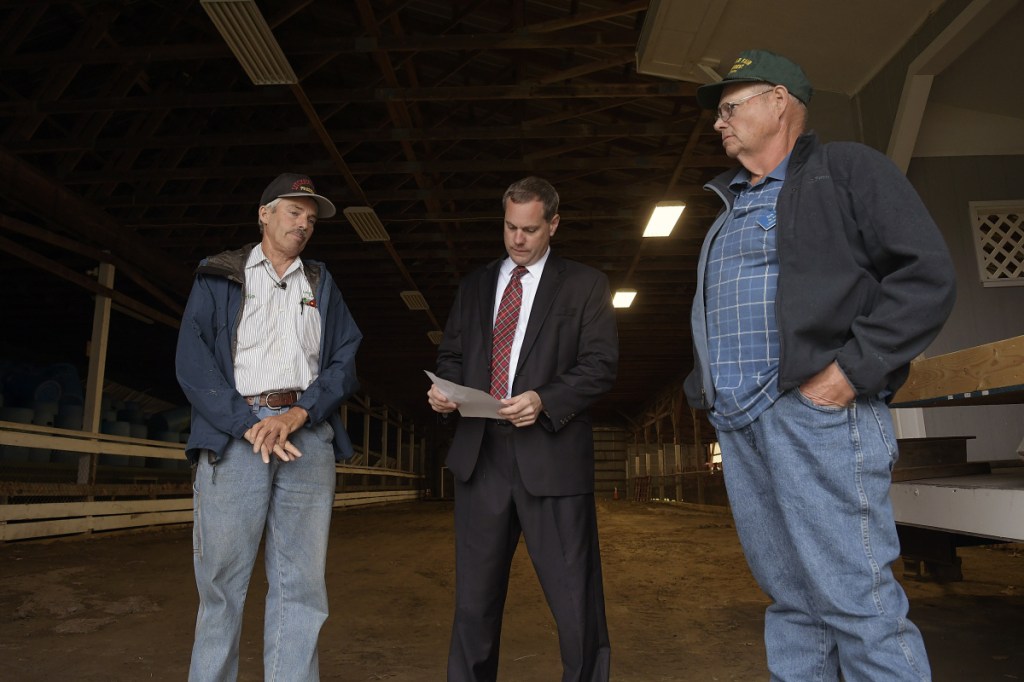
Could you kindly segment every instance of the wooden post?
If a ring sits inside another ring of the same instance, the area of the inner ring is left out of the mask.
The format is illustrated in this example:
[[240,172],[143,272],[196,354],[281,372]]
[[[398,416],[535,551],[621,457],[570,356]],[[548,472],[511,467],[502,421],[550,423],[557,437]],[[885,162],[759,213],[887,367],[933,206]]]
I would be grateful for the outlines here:
[[[342,427],[347,429],[348,425],[349,410],[348,409],[348,401],[342,403],[339,409]],[[335,486],[335,492],[341,492],[344,488],[344,474],[338,471],[336,463]]]
[[700,429],[700,420],[698,415],[698,411],[694,408],[690,408],[693,428],[693,442],[697,452],[700,452],[702,448],[702,441]]
[[400,413],[397,418],[396,431],[396,469],[400,471],[403,470],[403,433],[404,417]]
[[[366,466],[371,466],[370,457],[370,437],[371,415],[371,405],[372,399],[367,395],[365,399],[366,410],[364,414],[363,441],[363,450],[364,454],[363,463]],[[361,475],[359,479],[361,484],[365,486],[368,479],[368,475]]]
[[[419,483],[421,489],[430,484],[431,479],[427,477],[426,465],[427,449],[427,436],[421,436],[419,446],[416,450],[416,457],[412,465],[415,472],[420,474]],[[431,496],[436,495],[431,490]]]
[[[652,461],[650,445],[649,445],[645,448],[644,459],[644,478],[646,479],[648,487],[647,490],[649,494],[649,487],[652,473]],[[641,495],[641,501],[645,501]]]
[[389,440],[388,436],[389,424],[389,410],[386,405],[384,406],[381,418],[382,423],[381,444],[381,467],[388,470],[388,446]]
[[675,489],[675,500],[680,502],[683,501],[682,464],[682,444],[676,443],[674,447],[675,449]]
[[666,489],[667,467],[666,469],[666,457],[664,444],[661,444],[658,449],[659,479],[659,498],[663,500],[667,498]]
[[405,450],[407,454],[405,469],[407,471],[415,471],[416,448],[415,445],[415,435],[416,429],[415,422],[410,419],[407,431],[407,440],[405,446]]
[[[95,298],[92,336],[89,345],[89,361],[83,419],[83,429],[89,432],[96,433],[100,431],[102,412],[102,397],[105,378],[105,368],[112,300],[109,296],[97,294]],[[77,482],[81,484],[95,484],[97,454],[84,454],[79,456]],[[113,265],[108,263],[99,263],[97,278],[100,285],[113,289],[115,269]]]

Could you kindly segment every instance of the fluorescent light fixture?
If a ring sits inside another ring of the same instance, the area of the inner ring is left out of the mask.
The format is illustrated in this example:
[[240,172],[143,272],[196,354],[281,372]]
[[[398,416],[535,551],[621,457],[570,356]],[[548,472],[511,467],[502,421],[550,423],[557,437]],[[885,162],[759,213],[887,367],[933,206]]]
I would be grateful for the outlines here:
[[217,29],[254,84],[261,85],[296,84],[298,79],[266,21],[253,0],[201,0],[201,4]]
[[428,310],[428,305],[424,297],[419,291],[411,290],[400,292],[400,295],[409,310]]
[[629,308],[637,294],[636,289],[619,289],[614,293],[612,301],[613,307],[618,308]]
[[685,203],[677,201],[663,201],[657,203],[643,233],[643,237],[666,237],[670,235],[677,221],[685,208]]
[[439,345],[443,338],[443,332],[438,330],[434,330],[427,333],[429,340],[435,345]]
[[372,207],[352,206],[343,209],[343,213],[352,225],[360,238],[364,241],[390,241],[390,236]]

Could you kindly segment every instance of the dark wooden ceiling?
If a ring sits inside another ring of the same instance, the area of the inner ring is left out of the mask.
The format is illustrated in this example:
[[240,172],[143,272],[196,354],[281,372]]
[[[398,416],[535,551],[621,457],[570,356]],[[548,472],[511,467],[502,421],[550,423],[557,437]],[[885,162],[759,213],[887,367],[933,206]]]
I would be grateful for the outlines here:
[[[91,292],[74,283],[105,257],[117,266],[116,290],[147,307],[149,323],[115,314],[108,357],[108,377],[173,402],[182,401],[173,378],[173,326],[189,289],[191,271],[202,256],[257,240],[256,208],[263,187],[280,171],[306,171],[337,205],[372,205],[391,237],[388,242],[363,242],[343,217],[321,223],[305,255],[327,261],[365,335],[358,370],[368,393],[410,411],[421,411],[436,350],[427,333],[443,327],[459,279],[502,253],[500,196],[509,183],[530,173],[546,177],[560,190],[562,223],[552,245],[556,252],[603,269],[614,287],[632,287],[640,293],[631,309],[617,311],[622,359],[617,385],[595,410],[605,422],[634,416],[679,382],[691,365],[689,314],[697,252],[717,205],[701,185],[728,165],[709,120],[696,107],[693,84],[637,75],[634,54],[648,2],[624,0],[257,0],[300,83],[257,87],[247,76],[197,0],[0,0],[0,267],[5,291],[1,356],[9,361],[72,362],[82,365],[92,318]],[[655,201],[682,198],[689,205],[671,238],[644,241],[640,233]],[[398,294],[420,290],[430,310],[410,311]]]

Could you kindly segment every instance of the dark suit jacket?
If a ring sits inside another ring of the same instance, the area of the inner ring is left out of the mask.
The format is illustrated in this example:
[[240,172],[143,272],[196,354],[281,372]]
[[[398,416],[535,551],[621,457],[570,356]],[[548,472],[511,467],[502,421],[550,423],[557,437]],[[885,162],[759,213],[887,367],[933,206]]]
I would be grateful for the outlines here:
[[[510,393],[515,396],[529,390],[537,391],[543,403],[543,412],[534,425],[515,429],[513,436],[519,471],[527,491],[536,496],[571,495],[593,492],[594,478],[592,423],[587,410],[591,403],[613,386],[618,364],[617,330],[607,278],[603,273],[582,264],[556,257],[552,252],[548,258],[537,289]],[[502,258],[467,276],[460,285],[439,349],[437,373],[440,377],[487,392],[489,388],[493,317],[498,273]],[[486,420],[479,418],[460,418],[447,458],[447,466],[461,482],[470,480],[481,448]]]

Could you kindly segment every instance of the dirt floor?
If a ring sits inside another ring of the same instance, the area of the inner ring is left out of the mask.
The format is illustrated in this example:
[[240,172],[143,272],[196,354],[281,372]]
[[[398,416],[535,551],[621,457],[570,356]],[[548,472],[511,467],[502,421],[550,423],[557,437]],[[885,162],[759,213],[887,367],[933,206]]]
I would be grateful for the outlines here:
[[[178,529],[0,546],[0,679],[16,681],[55,680],[184,680],[187,673],[196,600],[192,578],[190,530]],[[599,512],[614,679],[625,682],[766,680],[761,630],[766,599],[754,583],[745,564],[729,516],[662,505],[600,501]],[[443,681],[454,584],[451,503],[428,502],[338,512],[334,518],[329,565],[331,612],[319,642],[323,680]],[[1018,546],[961,548],[965,581],[946,585],[905,580],[914,619],[924,632],[937,682],[1024,680],[1024,551]],[[505,621],[500,681],[558,680],[560,675],[555,629],[523,546],[516,558]],[[261,680],[261,610],[265,581],[259,567],[252,585],[243,634],[240,680]]]

